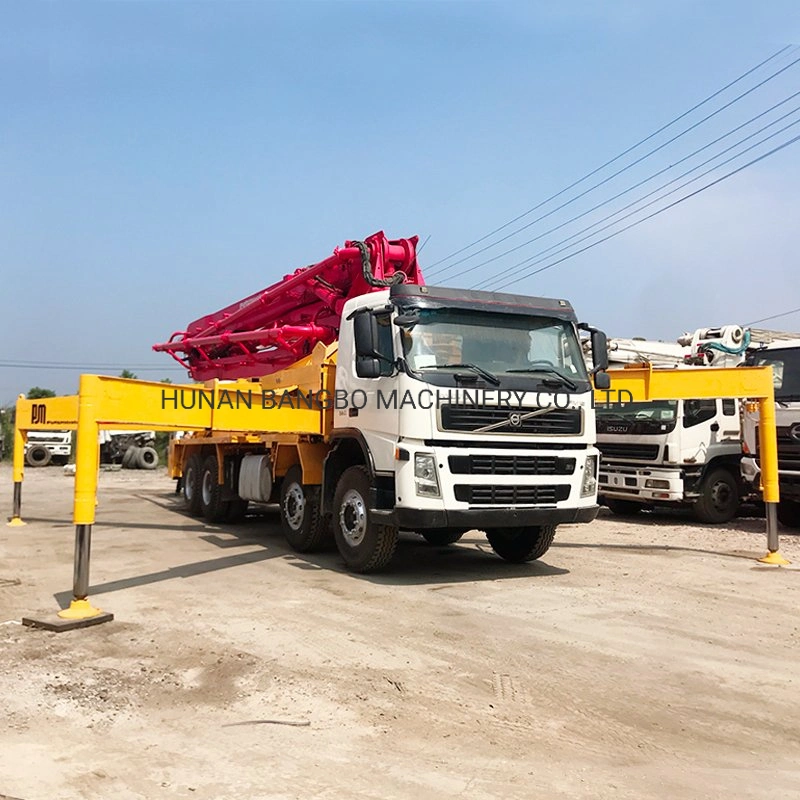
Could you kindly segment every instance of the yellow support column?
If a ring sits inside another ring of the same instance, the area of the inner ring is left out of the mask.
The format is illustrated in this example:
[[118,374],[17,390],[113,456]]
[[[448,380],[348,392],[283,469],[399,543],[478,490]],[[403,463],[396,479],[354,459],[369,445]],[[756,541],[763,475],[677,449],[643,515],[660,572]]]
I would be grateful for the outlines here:
[[786,565],[791,563],[779,553],[779,540],[777,520],[777,505],[779,501],[779,483],[775,407],[773,398],[760,398],[759,403],[759,444],[762,490],[766,513],[768,554],[758,561],[764,563],[778,565]]
[[[22,483],[24,475],[24,449],[27,437],[25,432],[20,429],[21,418],[19,404],[15,414],[13,459],[13,485],[12,516],[6,524],[10,527],[20,527],[26,525],[21,518]],[[20,395],[19,400],[24,399],[24,395]]]
[[[96,376],[82,375],[80,380],[78,412],[74,506],[75,542],[73,584],[73,598],[68,608],[59,612],[58,616],[65,620],[90,620],[95,623],[104,612],[92,606],[88,598],[91,539],[92,527],[95,520],[95,509],[98,479],[98,448],[97,397],[98,381]],[[112,615],[108,614],[106,618],[111,619]]]

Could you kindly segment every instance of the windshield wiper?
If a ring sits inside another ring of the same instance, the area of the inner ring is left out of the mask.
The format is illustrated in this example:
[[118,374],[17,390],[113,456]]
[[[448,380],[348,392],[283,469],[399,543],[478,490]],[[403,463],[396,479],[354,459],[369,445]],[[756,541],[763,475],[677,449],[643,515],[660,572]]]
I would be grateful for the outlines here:
[[490,372],[477,365],[469,363],[456,363],[452,364],[432,365],[421,367],[420,370],[431,369],[452,368],[454,369],[459,368],[470,369],[482,377],[489,382],[496,386],[500,386],[500,380]]
[[562,384],[567,386],[573,390],[577,390],[577,384],[568,377],[555,368],[553,367],[540,366],[539,367],[512,369],[506,370],[507,373],[533,373],[542,372],[554,374],[559,378]]

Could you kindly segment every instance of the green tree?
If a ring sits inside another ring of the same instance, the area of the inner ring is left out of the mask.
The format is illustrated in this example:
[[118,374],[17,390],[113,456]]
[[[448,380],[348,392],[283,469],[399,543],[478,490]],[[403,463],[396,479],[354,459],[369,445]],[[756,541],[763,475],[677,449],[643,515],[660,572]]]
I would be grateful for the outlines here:
[[137,379],[137,375],[131,371],[124,368],[119,377],[126,379]]
[[32,400],[37,399],[56,397],[56,393],[52,390],[43,388],[36,386],[38,387],[32,387],[27,393],[27,398]]

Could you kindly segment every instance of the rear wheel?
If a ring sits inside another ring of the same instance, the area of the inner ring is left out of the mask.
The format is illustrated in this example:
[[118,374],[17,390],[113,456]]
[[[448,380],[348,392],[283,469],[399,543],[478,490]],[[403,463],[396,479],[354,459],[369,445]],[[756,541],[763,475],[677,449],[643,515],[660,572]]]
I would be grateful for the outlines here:
[[304,553],[319,550],[326,538],[326,530],[320,511],[320,486],[307,485],[302,482],[302,467],[297,464],[290,468],[281,483],[280,513],[282,530],[287,541],[294,551]]
[[460,540],[467,531],[462,529],[435,528],[425,530],[420,532],[424,539],[430,544],[434,546],[446,546],[455,543]]
[[604,502],[612,513],[619,516],[635,516],[643,510],[643,505],[634,501],[615,499],[608,499]]
[[549,526],[534,526],[527,528],[497,528],[486,531],[487,538],[495,553],[507,561],[514,563],[525,563],[539,558],[545,554],[553,542],[557,526],[551,525]]
[[336,489],[333,511],[333,525],[337,548],[350,570],[360,573],[374,572],[383,568],[391,561],[396,548],[398,537],[398,529],[393,526],[373,523],[370,517],[369,501],[370,480],[365,466],[355,466],[347,469],[341,476]]
[[739,507],[739,492],[737,482],[731,473],[724,469],[714,469],[703,479],[700,489],[700,497],[694,502],[693,511],[697,520],[704,523],[719,524],[729,521],[735,517]]
[[52,453],[48,448],[40,444],[35,444],[29,448],[25,455],[25,460],[30,467],[41,467],[46,466],[52,461]]
[[187,460],[183,470],[182,485],[182,492],[186,511],[194,516],[200,516],[201,512],[201,492],[200,483],[202,464],[199,454],[192,454]]
[[224,521],[228,513],[229,503],[224,497],[225,487],[218,483],[218,461],[216,455],[211,455],[206,458],[203,464],[200,486],[200,505],[203,516],[209,522],[216,523]]
[[800,502],[791,500],[781,500],[778,505],[777,512],[778,520],[785,526],[791,529],[800,530]]

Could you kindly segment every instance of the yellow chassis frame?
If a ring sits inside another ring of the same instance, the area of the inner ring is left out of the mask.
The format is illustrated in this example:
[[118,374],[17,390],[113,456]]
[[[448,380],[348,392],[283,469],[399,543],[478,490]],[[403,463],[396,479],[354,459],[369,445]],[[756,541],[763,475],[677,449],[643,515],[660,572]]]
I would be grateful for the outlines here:
[[[76,536],[73,604],[60,614],[67,617],[90,617],[100,612],[87,602],[90,531],[95,519],[99,457],[98,434],[101,429],[115,429],[206,432],[217,435],[270,433],[325,436],[332,417],[319,409],[299,408],[264,408],[262,403],[231,402],[242,398],[236,392],[260,394],[261,385],[251,382],[176,385],[93,375],[81,375],[78,395],[32,400],[20,396],[16,405],[13,466],[13,508],[9,526],[24,526],[21,516],[21,490],[24,473],[24,448],[29,430],[77,430],[76,466],[73,514]],[[772,367],[756,367],[659,370],[646,366],[610,371],[611,389],[594,391],[597,403],[630,400],[742,398],[758,400],[760,408],[759,442],[763,499],[767,509],[768,555],[760,560],[775,564],[788,563],[779,554],[776,507],[779,500],[778,467]],[[215,400],[227,395],[229,402],[193,403],[164,403],[165,391],[170,399],[175,391],[190,394],[213,392]]]

